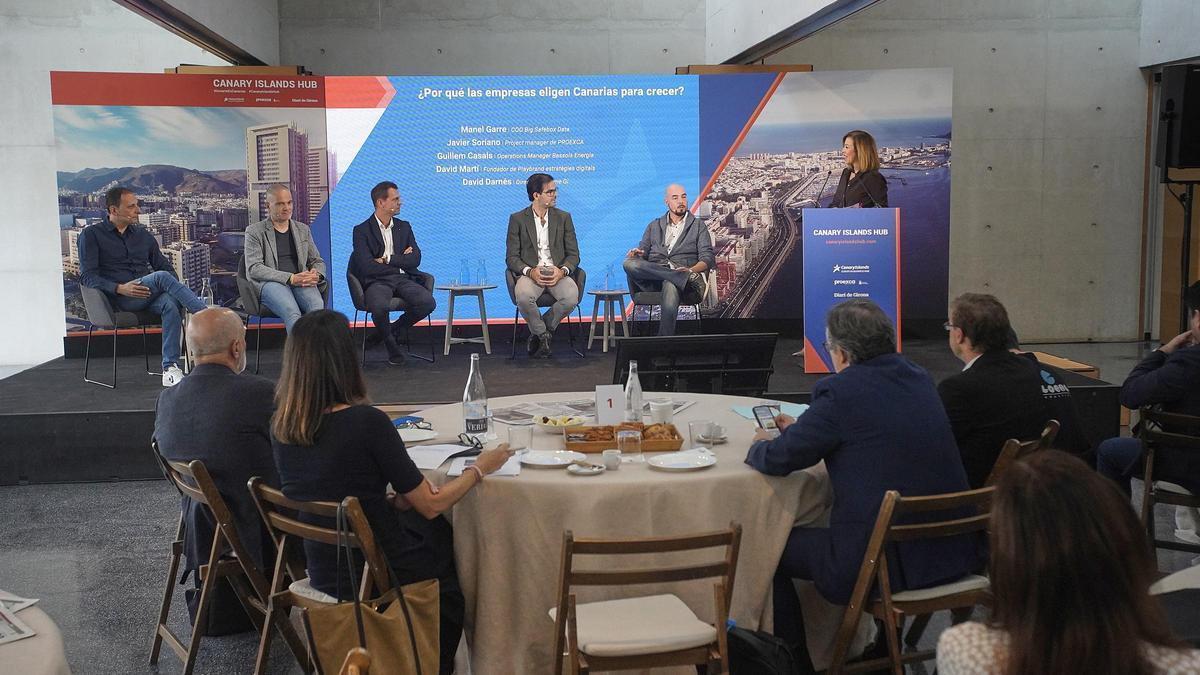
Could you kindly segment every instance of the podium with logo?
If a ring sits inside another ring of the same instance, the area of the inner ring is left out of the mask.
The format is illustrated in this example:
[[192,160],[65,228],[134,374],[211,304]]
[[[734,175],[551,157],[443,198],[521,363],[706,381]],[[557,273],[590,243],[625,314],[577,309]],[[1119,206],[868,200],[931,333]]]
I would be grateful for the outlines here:
[[853,299],[868,299],[880,306],[893,322],[897,330],[896,343],[900,346],[900,214],[897,208],[807,208],[802,211],[804,326],[804,365],[806,373],[828,373],[833,371],[833,364],[825,342],[825,321],[827,312],[836,304]]

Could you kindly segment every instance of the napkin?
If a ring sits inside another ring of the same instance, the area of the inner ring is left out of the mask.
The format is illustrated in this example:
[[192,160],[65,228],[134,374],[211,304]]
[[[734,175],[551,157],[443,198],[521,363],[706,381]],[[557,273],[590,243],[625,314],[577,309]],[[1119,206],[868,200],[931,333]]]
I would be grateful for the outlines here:
[[[515,455],[509,458],[501,468],[489,475],[492,476],[509,476],[514,477],[519,475],[521,471],[521,466],[518,457]],[[458,457],[452,463],[446,475],[453,477],[461,475],[466,469],[466,467],[474,463],[476,459],[475,457]]]
[[[759,405],[765,404],[780,407],[782,413],[796,418],[803,414],[808,408],[809,404],[798,404],[775,401],[765,401]],[[732,409],[735,413],[749,420],[754,420],[753,406],[733,406]]]

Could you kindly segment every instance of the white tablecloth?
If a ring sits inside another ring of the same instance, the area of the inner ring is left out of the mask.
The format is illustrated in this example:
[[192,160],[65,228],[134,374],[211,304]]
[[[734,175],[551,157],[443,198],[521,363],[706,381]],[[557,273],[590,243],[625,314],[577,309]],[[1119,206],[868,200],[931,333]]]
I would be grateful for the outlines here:
[[[564,530],[572,530],[577,537],[625,538],[687,534],[716,530],[736,521],[744,528],[730,615],[741,627],[768,627],[773,573],[792,525],[816,522],[826,516],[831,497],[823,464],[784,478],[764,476],[743,463],[756,425],[731,411],[733,405],[755,405],[757,398],[675,393],[669,397],[697,401],[673,420],[688,444],[687,420],[708,419],[725,426],[729,442],[713,448],[720,459],[715,467],[692,473],[664,473],[639,465],[624,464],[619,470],[592,477],[573,477],[561,469],[523,469],[520,477],[490,477],[455,506],[452,515],[458,572],[467,601],[466,620],[474,675],[552,672],[554,625],[546,613],[555,603]],[[711,582],[694,582],[658,587],[584,590],[578,594],[579,602],[672,590],[703,619],[712,620],[713,599]],[[452,442],[462,429],[461,404],[451,404],[417,413],[433,424],[439,442]],[[807,610],[809,633],[828,631],[829,642],[841,609]],[[589,393],[543,394],[490,399],[490,407],[498,408],[525,401],[569,400],[593,396]],[[562,449],[562,438],[533,430],[534,449]],[[427,474],[434,483],[445,482],[448,463]],[[495,424],[500,441],[506,439],[507,425]],[[647,392],[648,399],[669,396]]]
[[16,616],[36,632],[36,636],[0,645],[0,673],[9,673],[25,675],[70,675],[71,672],[66,659],[61,633],[56,625],[41,609],[37,604],[17,612]]

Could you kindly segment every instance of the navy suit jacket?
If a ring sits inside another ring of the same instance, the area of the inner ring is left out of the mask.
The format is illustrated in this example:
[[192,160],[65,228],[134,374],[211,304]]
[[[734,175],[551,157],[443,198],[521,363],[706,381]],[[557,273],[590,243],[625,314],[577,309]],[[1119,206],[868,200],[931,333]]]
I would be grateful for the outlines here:
[[[814,553],[825,559],[814,567],[813,580],[824,598],[842,605],[849,600],[885,491],[896,490],[906,497],[967,490],[967,481],[950,426],[929,373],[898,354],[886,354],[851,366],[816,383],[809,409],[774,440],[755,442],[745,462],[768,475],[786,475],[825,460],[834,496],[829,526],[829,550]],[[982,567],[982,537],[962,535],[943,539],[901,543],[888,555],[893,591],[931,586],[959,578]]]
[[[387,263],[379,263],[375,259],[383,256],[385,249],[385,243],[374,213],[353,229],[353,248],[350,261],[350,270],[358,279],[365,289],[373,283],[384,282],[394,286],[399,279],[408,279],[410,274],[417,272],[421,259],[421,251],[408,221],[393,218],[390,229],[393,240],[393,255]],[[409,246],[414,250],[410,254],[403,253]]]
[[[1123,383],[1120,393],[1120,404],[1132,409],[1158,404],[1163,411],[1200,417],[1200,345],[1177,349],[1170,356],[1156,349],[1136,366]],[[1158,479],[1176,483],[1195,493],[1200,493],[1200,458],[1195,451],[1173,451],[1165,447],[1161,453],[1156,453],[1155,475]]]
[[[270,569],[273,548],[247,486],[250,477],[259,476],[269,485],[276,487],[280,485],[273,454],[269,428],[273,405],[274,386],[269,380],[251,375],[239,375],[223,365],[200,364],[178,384],[161,392],[157,404],[154,436],[164,457],[170,460],[184,462],[199,460],[203,462],[233,515],[236,529],[251,558],[264,570]],[[207,562],[216,526],[204,508],[185,496],[183,503],[185,518],[184,552],[187,559],[185,569],[192,570]]]

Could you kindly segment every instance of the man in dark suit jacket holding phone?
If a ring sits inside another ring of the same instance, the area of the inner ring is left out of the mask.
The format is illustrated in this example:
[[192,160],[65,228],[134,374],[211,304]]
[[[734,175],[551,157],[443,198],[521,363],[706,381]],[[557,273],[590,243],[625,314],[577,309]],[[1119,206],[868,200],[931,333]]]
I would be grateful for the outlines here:
[[995,297],[987,294],[966,293],[954,299],[950,307],[950,317],[945,326],[951,351],[965,364],[961,372],[942,381],[937,388],[952,426],[970,486],[975,489],[984,486],[1006,439],[1030,440],[1037,438],[1052,415],[1051,408],[1043,395],[1041,370],[1034,361],[1008,351],[1010,322],[1005,308]]
[[[568,316],[578,303],[580,290],[570,275],[578,268],[580,259],[575,230],[570,213],[555,208],[558,188],[552,176],[536,172],[527,179],[527,194],[531,203],[529,207],[510,215],[506,241],[506,266],[518,277],[514,294],[518,308],[528,324],[530,335],[527,346],[529,354],[541,358],[550,357],[551,335],[562,319]],[[555,298],[555,302],[543,315],[538,312],[537,300],[546,291]]]
[[[354,228],[350,270],[364,287],[364,299],[375,326],[372,341],[382,341],[388,350],[388,362],[393,365],[403,365],[406,359],[398,344],[404,332],[431,313],[437,305],[431,293],[415,275],[421,262],[421,252],[409,223],[395,217],[403,203],[395,183],[384,180],[371,189],[371,196],[375,210],[369,218]],[[389,306],[393,297],[403,298],[407,308],[393,324],[390,320]]]
[[[949,423],[928,373],[896,352],[896,330],[879,306],[867,300],[849,300],[832,307],[826,318],[826,340],[836,374],[817,382],[810,407],[797,420],[782,414],[775,419],[782,433],[774,439],[761,428],[744,461],[763,474],[781,476],[825,462],[834,497],[828,527],[805,526],[792,528],[775,575],[775,634],[789,642],[801,654],[806,654],[802,617],[791,579],[811,579],[819,593],[832,604],[845,604],[850,598],[885,492],[895,490],[907,497],[961,491],[968,488]],[[975,571],[983,562],[981,539],[969,534],[899,544],[889,567],[892,592],[923,588],[953,581]]]

